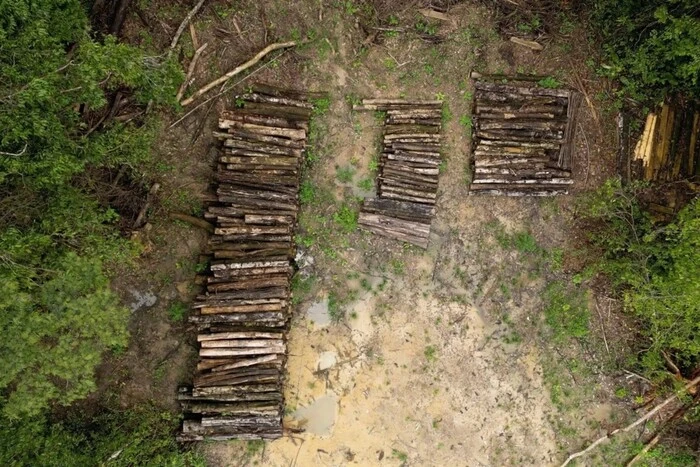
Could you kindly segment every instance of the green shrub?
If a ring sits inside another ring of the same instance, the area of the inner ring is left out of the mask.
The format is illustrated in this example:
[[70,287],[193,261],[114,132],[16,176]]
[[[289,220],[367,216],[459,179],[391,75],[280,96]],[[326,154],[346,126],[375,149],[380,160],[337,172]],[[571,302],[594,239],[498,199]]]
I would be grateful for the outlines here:
[[645,185],[633,184],[623,188],[618,180],[609,182],[585,200],[583,207],[588,225],[591,244],[598,250],[594,255],[600,258],[596,265],[599,270],[607,274],[623,295],[625,308],[639,320],[642,334],[646,341],[642,361],[648,370],[662,369],[665,365],[661,352],[667,352],[679,364],[693,369],[700,360],[700,253],[700,201],[696,199],[681,210],[674,221],[666,225],[654,223],[639,201]]
[[664,96],[679,92],[696,96],[700,95],[700,28],[696,0],[597,0],[594,9],[594,28],[602,33],[606,61],[603,68],[604,73],[620,81],[624,95],[646,102],[658,103]]
[[142,50],[120,43],[109,35],[101,43],[92,38],[87,14],[80,0],[21,0],[3,3],[0,21],[0,152],[0,254],[0,319],[4,333],[0,348],[0,403],[5,418],[14,419],[39,413],[53,401],[64,405],[87,395],[94,387],[94,370],[105,350],[126,346],[126,323],[129,316],[110,289],[102,264],[126,263],[132,259],[137,247],[120,236],[116,226],[120,215],[91,191],[104,184],[92,179],[90,168],[126,166],[135,167],[147,160],[157,125],[148,122],[143,125],[111,123],[95,126],[112,102],[112,91],[123,90],[134,103],[172,104],[183,73],[174,60],[162,63],[146,56]]
[[333,217],[334,220],[339,226],[343,232],[348,233],[352,232],[357,229],[358,221],[358,212],[350,207],[350,206],[344,203],[334,214]]
[[44,418],[33,418],[18,422],[3,423],[0,427],[0,462],[4,465],[29,465],[42,467],[85,466],[150,466],[205,467],[205,462],[201,455],[193,451],[181,452],[173,436],[179,425],[179,418],[168,412],[147,405],[125,410],[106,410],[91,419],[73,417],[61,423],[50,423]]
[[569,338],[583,338],[588,334],[590,314],[588,310],[585,294],[566,286],[563,282],[556,281],[549,284],[544,293],[544,298],[545,306],[544,310],[545,320],[553,332],[555,339],[564,341]]

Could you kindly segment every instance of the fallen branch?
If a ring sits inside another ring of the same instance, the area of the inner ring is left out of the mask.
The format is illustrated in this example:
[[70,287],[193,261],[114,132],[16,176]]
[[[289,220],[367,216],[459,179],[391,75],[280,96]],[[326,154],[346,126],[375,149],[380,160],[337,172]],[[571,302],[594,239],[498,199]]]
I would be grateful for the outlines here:
[[139,228],[145,224],[145,219],[147,211],[151,205],[155,196],[158,191],[160,187],[160,183],[154,183],[151,187],[147,195],[146,200],[143,206],[139,212],[137,217],[133,225],[133,229],[135,230]]
[[202,219],[189,215],[177,212],[173,212],[169,214],[171,218],[178,220],[203,229],[212,234],[214,233],[214,226],[208,222]]
[[608,440],[617,433],[630,431],[648,420],[669,404],[677,399],[680,394],[688,391],[700,383],[700,375],[686,384],[681,391],[675,393],[646,414],[624,428],[619,428],[601,437],[595,441],[586,448],[582,450],[572,454],[562,463],[560,467],[565,467],[573,460],[586,454],[602,443]]
[[251,59],[208,84],[198,90],[191,96],[180,103],[183,107],[191,104],[194,100],[207,92],[213,88],[225,82],[249,68],[257,63],[270,52],[280,49],[292,47],[298,44],[296,41],[288,41],[290,42],[278,43],[274,43],[267,46]]
[[188,86],[190,80],[195,69],[196,64],[201,54],[206,48],[209,44],[207,42],[200,47],[196,50],[190,63],[188,69],[186,76],[179,89],[176,96],[176,100],[179,101],[183,96]]
[[639,453],[632,458],[626,465],[626,467],[630,467],[637,463],[647,452],[657,444],[660,439],[660,432],[650,440]]
[[167,55],[171,55],[186,27],[188,26],[192,19],[198,12],[204,4],[206,0],[199,0],[197,4],[193,7],[183,20],[176,32],[171,42],[170,46],[170,50]]
[[15,153],[0,151],[0,155],[4,155],[8,156],[17,157],[22,155],[26,152],[28,145],[26,142],[23,148],[20,152]]

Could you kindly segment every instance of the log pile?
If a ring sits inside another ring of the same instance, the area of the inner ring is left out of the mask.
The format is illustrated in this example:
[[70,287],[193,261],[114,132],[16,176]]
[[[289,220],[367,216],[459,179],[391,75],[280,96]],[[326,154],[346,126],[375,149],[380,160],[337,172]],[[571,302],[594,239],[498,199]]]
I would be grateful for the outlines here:
[[634,149],[635,174],[639,179],[651,181],[663,181],[694,180],[700,172],[700,114],[695,103],[674,102],[663,104],[658,112],[652,112],[647,117],[644,130]]
[[386,112],[383,130],[383,143],[377,181],[377,198],[365,199],[359,215],[359,225],[373,233],[427,248],[431,223],[434,216],[440,166],[442,161],[440,152],[441,136],[442,105],[440,101],[414,101],[383,99],[364,99],[361,104],[353,107],[358,110],[376,110]]
[[209,245],[212,261],[206,283],[206,292],[197,298],[190,320],[198,329],[199,358],[192,387],[181,388],[178,396],[185,415],[179,441],[239,439],[272,439],[282,436],[283,385],[286,356],[286,333],[290,310],[290,284],[295,247],[293,236],[298,214],[298,194],[303,151],[305,147],[309,121],[313,108],[309,94],[256,85],[251,93],[238,98],[244,107],[222,113],[215,136],[224,141],[217,170],[217,201],[208,207],[204,217],[215,226]]
[[568,188],[573,182],[571,175],[572,151],[580,94],[574,91],[533,87],[531,83],[521,86],[476,80],[475,86],[473,161],[474,167],[470,194],[483,194],[517,196],[547,196],[568,193]]

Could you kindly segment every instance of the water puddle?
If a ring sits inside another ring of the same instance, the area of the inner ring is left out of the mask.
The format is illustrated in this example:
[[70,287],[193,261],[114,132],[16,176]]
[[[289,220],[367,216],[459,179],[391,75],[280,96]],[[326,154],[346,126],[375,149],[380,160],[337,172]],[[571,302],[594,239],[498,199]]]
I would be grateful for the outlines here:
[[308,406],[298,408],[292,416],[301,423],[299,424],[304,427],[306,432],[320,436],[329,436],[336,421],[338,408],[338,397],[333,393],[327,393],[326,395],[316,399],[313,403]]
[[331,320],[328,307],[329,303],[327,298],[320,301],[314,303],[308,308],[307,312],[307,316],[310,321],[318,328],[322,328],[327,326],[330,324]]

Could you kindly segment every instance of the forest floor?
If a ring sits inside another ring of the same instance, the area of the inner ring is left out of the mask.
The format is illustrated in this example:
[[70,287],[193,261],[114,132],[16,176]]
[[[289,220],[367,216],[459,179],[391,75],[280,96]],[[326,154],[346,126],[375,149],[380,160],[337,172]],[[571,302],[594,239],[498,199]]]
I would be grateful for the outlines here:
[[[200,256],[207,234],[167,217],[173,211],[199,215],[216,160],[216,141],[211,137],[219,111],[235,106],[235,93],[256,80],[284,87],[329,91],[330,109],[315,119],[311,168],[306,172],[299,236],[299,252],[286,391],[287,426],[304,431],[267,444],[235,442],[206,443],[200,446],[213,466],[264,465],[553,465],[629,417],[637,382],[620,370],[627,354],[629,336],[618,302],[606,296],[605,286],[586,279],[576,225],[576,198],[615,174],[615,119],[605,95],[607,86],[585,64],[595,49],[580,26],[565,18],[557,29],[541,39],[545,49],[538,53],[510,42],[490,10],[474,2],[458,3],[443,20],[424,17],[413,2],[375,2],[374,9],[352,2],[304,2],[210,2],[194,22],[196,42],[210,44],[200,59],[192,90],[250,58],[268,43],[289,38],[310,41],[272,59],[237,87],[170,128],[183,114],[166,116],[149,176],[163,184],[159,203],[150,214],[150,224],[135,236],[146,248],[138,270],[117,279],[116,286],[133,311],[131,346],[101,366],[99,397],[113,398],[125,406],[146,401],[177,411],[176,387],[190,382],[196,355],[195,333],[186,326],[187,307],[198,291],[194,278],[207,261]],[[573,195],[547,199],[468,196],[472,88],[469,71],[488,73],[524,73],[548,76],[585,93],[577,129]],[[363,97],[441,98],[445,102],[443,167],[429,248],[424,251],[357,230],[336,213],[343,207],[354,209],[373,191],[373,161],[378,157],[380,128],[373,112],[353,112],[350,105]],[[162,51],[189,7],[157,0],[139,2],[125,25],[125,39]],[[624,452],[607,448],[585,462],[610,464],[624,460]],[[184,34],[185,64],[193,53],[192,37]]]

